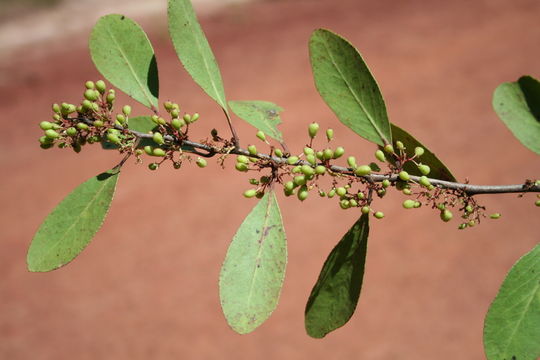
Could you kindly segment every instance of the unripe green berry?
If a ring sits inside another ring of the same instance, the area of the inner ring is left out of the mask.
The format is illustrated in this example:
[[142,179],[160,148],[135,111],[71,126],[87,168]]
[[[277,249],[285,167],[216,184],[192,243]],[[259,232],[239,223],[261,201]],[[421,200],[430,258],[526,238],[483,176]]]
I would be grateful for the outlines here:
[[112,133],[108,133],[107,136],[108,141],[115,144],[120,144],[121,142],[120,138],[116,134]]
[[180,119],[176,118],[175,118],[171,120],[171,125],[174,129],[179,130],[181,127],[181,123]]
[[356,207],[358,206],[358,202],[354,199],[350,199],[349,201],[350,207]]
[[476,222],[474,220],[470,220],[467,224],[470,228],[471,227],[475,226]]
[[164,107],[166,111],[170,112],[173,108],[173,106],[172,102],[168,101],[166,101],[163,103],[163,107]]
[[93,81],[86,81],[85,85],[86,89],[94,89],[95,87],[95,85]]
[[410,176],[409,176],[408,172],[404,171],[401,171],[398,175],[401,180],[404,181],[408,181],[410,180]]
[[315,153],[317,159],[322,160],[323,160],[324,156],[323,151],[317,151],[316,154]]
[[246,190],[243,194],[244,197],[248,198],[252,198],[256,196],[257,194],[257,190],[253,189],[248,189],[250,190]]
[[426,176],[421,176],[419,180],[420,185],[421,185],[427,188],[427,186],[428,188],[431,184],[429,180]]
[[116,121],[121,125],[125,124],[126,120],[125,116],[122,114],[117,114],[116,117]]
[[55,113],[55,114],[52,115],[52,119],[56,121],[58,121],[62,118],[61,117],[60,115]]
[[143,154],[144,152],[144,151],[140,149],[136,149],[135,152],[136,155],[139,156]]
[[314,150],[310,147],[304,147],[303,151],[306,156],[309,155],[313,155],[315,154]]
[[538,201],[535,201],[535,206],[540,207],[540,200],[536,200]]
[[293,183],[298,186],[301,186],[306,184],[306,179],[305,175],[298,175],[293,178]]
[[71,127],[67,129],[66,128],[66,133],[67,135],[72,137],[77,135],[77,129],[75,127]]
[[106,97],[106,100],[108,104],[112,104],[115,100],[115,93],[110,91],[109,92]]
[[144,146],[144,148],[143,148],[146,154],[149,155],[153,155],[153,149],[152,147],[147,145],[148,146]]
[[55,103],[52,105],[52,109],[54,113],[59,114],[61,113],[61,109],[59,104]]
[[462,230],[466,228],[467,226],[467,224],[465,223],[463,223],[459,225],[458,228],[460,230]]
[[76,127],[80,130],[88,130],[88,128],[89,128],[87,124],[80,122],[76,124]]
[[53,124],[51,122],[47,121],[41,121],[39,125],[42,130],[48,130],[53,128]]
[[375,212],[373,216],[378,219],[380,219],[384,218],[384,213],[380,211],[376,211],[378,212]]
[[408,199],[404,201],[402,205],[404,209],[410,209],[414,208],[415,202],[414,200]]
[[388,144],[383,147],[385,148],[383,148],[386,153],[390,154],[394,153],[394,149],[392,145],[390,144]]
[[396,141],[396,147],[400,150],[404,150],[405,148],[404,144],[400,141]]
[[384,179],[381,183],[384,189],[385,188],[386,188],[390,186],[391,184],[391,183],[388,179]]
[[439,203],[436,205],[437,209],[442,210],[444,210],[446,207],[447,206],[443,203]]
[[249,154],[254,156],[257,155],[257,149],[255,145],[249,145],[248,148],[248,152],[251,153]]
[[248,164],[249,162],[249,158],[247,156],[243,155],[238,155],[236,159],[237,162],[240,163]]
[[415,201],[414,206],[414,208],[418,208],[421,207],[422,203],[418,201]]
[[191,115],[187,114],[184,114],[183,118],[186,123],[190,124],[191,122]]
[[381,197],[385,195],[386,193],[386,189],[382,188],[384,189],[381,189],[377,190],[377,194]]
[[312,137],[312,139],[317,135],[319,128],[319,124],[317,123],[311,123],[308,127],[308,133],[311,139]]
[[362,214],[368,214],[370,211],[371,210],[369,206],[363,206],[361,209]]
[[306,185],[304,185],[300,187],[297,193],[297,196],[300,201],[305,201],[303,200],[307,199],[309,193]]
[[356,175],[361,176],[369,175],[371,172],[371,167],[368,165],[362,165],[358,167],[354,171]]
[[471,213],[473,211],[473,207],[471,205],[467,205],[465,208],[465,210],[467,213]]
[[345,149],[344,148],[340,146],[341,147],[337,147],[334,151],[333,158],[336,159],[340,158],[345,153]]
[[261,141],[266,142],[266,137],[264,133],[264,132],[259,130],[256,134],[256,137],[260,139]]
[[236,170],[240,171],[241,172],[247,172],[248,170],[248,165],[244,163],[237,162],[235,165]]
[[311,165],[315,165],[316,163],[316,159],[314,154],[309,154],[307,155],[306,156],[306,161],[310,163]]
[[276,149],[275,148],[274,153],[276,156],[281,158],[282,156],[283,158],[283,153],[281,149]]
[[195,122],[199,119],[200,115],[197,113],[195,113],[191,116],[190,123],[194,123]]
[[123,105],[122,112],[126,117],[130,115],[131,114],[131,110],[132,110],[130,106],[129,105],[125,105],[124,107]]
[[336,188],[336,194],[341,197],[345,196],[347,194],[347,190],[343,187],[340,187]]
[[376,159],[382,162],[385,162],[386,160],[386,158],[384,152],[380,150],[377,150],[375,153],[375,155]]
[[422,147],[415,147],[414,153],[415,151],[415,156],[417,156],[418,157],[423,155],[424,153],[424,148]]
[[325,173],[326,172],[326,168],[324,166],[320,165],[319,165],[315,167],[315,172],[317,175],[321,175]]
[[332,141],[334,134],[334,133],[333,129],[330,128],[326,130],[326,135],[328,142]]
[[430,167],[428,165],[420,164],[418,166],[419,171],[424,175],[428,175],[430,172]]
[[494,213],[490,215],[490,218],[493,219],[498,219],[502,216],[501,215],[500,213]]
[[302,170],[302,166],[300,165],[298,165],[294,167],[291,171],[293,173],[300,173]]
[[350,201],[346,199],[341,199],[343,200],[340,200],[339,204],[341,208],[345,210],[346,209],[350,208]]
[[153,141],[158,144],[161,145],[163,145],[165,142],[163,136],[160,132],[155,132],[153,135]]
[[54,139],[58,138],[61,136],[55,130],[49,129],[47,130],[45,130],[45,135],[47,138]]
[[166,154],[165,150],[164,150],[160,148],[154,148],[152,154],[154,156],[160,157],[164,157]]
[[284,184],[284,188],[289,191],[291,191],[295,188],[295,184],[291,181],[289,181]]
[[315,171],[311,166],[307,165],[302,165],[301,168],[302,173],[307,176],[309,176],[314,175]]
[[46,136],[41,136],[39,139],[40,144],[43,145],[48,145],[53,143],[54,141],[54,139],[52,139]]
[[179,116],[179,109],[172,109],[170,112],[171,116],[174,118],[178,118]]
[[445,222],[446,222],[450,221],[453,217],[453,215],[451,211],[447,209],[445,209],[441,211],[440,216],[441,220]]
[[196,163],[198,167],[203,168],[207,166],[207,161],[203,158],[199,158],[201,157],[197,158]]
[[319,192],[318,192],[320,197],[325,197],[326,195],[326,194],[323,190],[319,190]]
[[358,199],[362,200],[365,199],[365,195],[364,192],[360,191],[357,193],[357,195]]
[[87,89],[84,93],[84,98],[87,100],[92,101],[96,101],[99,97],[99,93],[96,91],[92,89]]
[[106,85],[104,81],[103,80],[99,80],[95,82],[95,87],[98,92],[102,94],[105,93],[106,87]]
[[256,178],[251,178],[250,180],[249,178],[249,183],[252,185],[258,185],[260,184],[259,180],[255,179]]
[[350,156],[347,158],[347,162],[350,168],[355,169],[357,167],[356,160],[354,156]]
[[334,154],[333,150],[328,148],[323,150],[323,159],[325,160],[329,160],[333,158]]
[[299,158],[295,156],[290,156],[287,160],[287,162],[289,165],[293,165],[297,163],[299,159]]

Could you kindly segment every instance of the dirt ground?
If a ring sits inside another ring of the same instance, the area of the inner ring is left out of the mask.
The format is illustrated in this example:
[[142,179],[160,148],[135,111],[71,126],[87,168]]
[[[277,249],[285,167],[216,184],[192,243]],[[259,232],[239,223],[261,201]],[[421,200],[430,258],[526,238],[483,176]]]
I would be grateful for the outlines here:
[[[8,359],[404,359],[483,359],[482,330],[484,315],[510,265],[538,242],[540,211],[534,207],[534,196],[503,195],[477,198],[492,212],[502,212],[502,218],[465,231],[457,231],[457,222],[443,224],[433,210],[404,211],[400,205],[404,197],[393,193],[374,206],[386,213],[386,219],[372,222],[364,285],[357,311],[349,324],[322,340],[310,339],[303,330],[304,304],[327,254],[360,214],[341,210],[334,201],[313,197],[304,203],[279,197],[289,242],[289,264],[280,303],[270,320],[250,335],[239,336],[229,329],[220,311],[217,278],[230,239],[255,202],[241,198],[249,177],[235,172],[229,159],[225,172],[213,161],[202,171],[193,166],[177,171],[168,168],[152,173],[143,166],[128,165],[123,172],[108,219],[86,251],[65,268],[46,274],[27,273],[25,262],[27,248],[41,221],[65,195],[81,182],[114,165],[120,158],[93,146],[76,155],[70,151],[39,149],[39,121],[50,118],[50,103],[80,100],[84,81],[100,78],[88,57],[86,34],[42,55],[16,57],[0,66],[0,103],[2,126],[0,165],[3,170],[0,267],[0,359]],[[350,132],[336,120],[314,89],[307,53],[307,41],[314,28],[325,27],[345,36],[360,50],[377,79],[385,97],[391,121],[412,132],[441,157],[459,179],[482,184],[509,184],[540,176],[539,158],[519,144],[490,108],[492,92],[500,82],[516,80],[522,73],[539,77],[540,2],[535,0],[449,1],[282,0],[232,6],[201,21],[221,67],[228,99],[266,99],[284,107],[282,130],[291,149],[302,149],[309,121],[335,128],[337,142],[361,159],[371,160],[375,148]],[[161,100],[176,99],[186,111],[202,113],[194,134],[195,139],[206,138],[212,127],[227,131],[219,110],[188,77],[177,60],[165,30],[164,14],[157,19],[136,18],[145,26],[156,50],[161,82]],[[255,141],[253,128],[235,120],[244,144]],[[91,11],[81,16],[95,17]]]

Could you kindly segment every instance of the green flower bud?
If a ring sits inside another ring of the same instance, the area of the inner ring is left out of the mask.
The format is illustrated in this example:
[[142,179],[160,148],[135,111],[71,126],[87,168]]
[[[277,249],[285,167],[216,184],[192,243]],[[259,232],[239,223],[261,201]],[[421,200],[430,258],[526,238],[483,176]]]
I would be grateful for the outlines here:
[[76,124],[76,127],[80,130],[88,130],[89,128],[87,124],[80,122]]
[[173,106],[172,102],[168,101],[166,101],[163,103],[163,107],[164,107],[166,111],[170,112],[173,108]]
[[114,103],[115,99],[115,93],[110,90],[106,97],[106,100],[108,104],[112,105]]
[[52,105],[52,109],[54,113],[59,114],[61,113],[61,109],[59,104],[55,103]]
[[405,148],[404,144],[400,141],[396,141],[396,147],[400,150],[404,150]]
[[302,165],[301,168],[302,173],[307,176],[311,176],[314,175],[315,171],[311,166],[307,165]]
[[312,139],[317,135],[319,128],[319,124],[314,122],[315,123],[311,123],[308,127],[308,133],[311,139],[312,137]]
[[394,149],[392,145],[390,144],[386,144],[388,145],[385,145],[383,149],[386,153],[391,154],[395,153],[394,152]]
[[176,118],[175,118],[171,120],[171,125],[174,129],[179,130],[181,127],[181,123],[180,119]]
[[410,180],[410,176],[409,176],[408,172],[404,171],[401,171],[398,175],[401,180],[404,181],[408,181]]
[[388,179],[384,179],[381,184],[382,184],[383,188],[388,188],[391,184],[391,183]]
[[159,157],[164,157],[166,154],[165,150],[164,150],[161,148],[154,148],[151,155]]
[[328,142],[332,141],[334,134],[334,133],[333,129],[330,128],[326,130],[326,135]]
[[55,114],[52,115],[52,119],[56,121],[58,121],[62,118],[61,117],[60,115],[55,113]]
[[419,180],[420,185],[421,185],[427,188],[427,186],[428,188],[431,184],[429,180],[426,176],[421,176]]
[[281,149],[275,149],[274,152],[275,156],[280,157],[280,158],[283,157],[283,153]]
[[410,209],[414,208],[415,202],[416,201],[408,199],[404,201],[402,205],[404,209]]
[[124,125],[126,123],[126,119],[124,115],[122,114],[117,114],[116,116],[116,120],[120,125]]
[[319,165],[315,167],[315,173],[318,175],[322,175],[326,172],[326,168],[324,166],[320,165]]
[[291,157],[287,158],[287,162],[289,165],[293,165],[297,163],[299,159],[298,157],[294,156],[289,156]]
[[417,156],[418,157],[423,155],[424,153],[424,148],[420,147],[415,147],[414,153],[415,151],[415,156]]
[[377,150],[375,153],[375,155],[376,159],[382,162],[385,162],[386,160],[386,158],[384,152],[380,150]]
[[375,212],[373,216],[378,219],[380,219],[384,218],[384,213],[380,211],[376,211],[378,212]]
[[340,200],[339,204],[341,208],[345,210],[346,209],[350,208],[350,201],[346,199],[341,199],[343,200]]
[[310,154],[306,156],[306,161],[310,163],[311,165],[315,165],[316,164],[316,160],[315,155],[311,154]]
[[298,175],[293,178],[293,183],[298,186],[300,186],[305,185],[307,181],[305,175]]
[[298,165],[294,167],[291,171],[293,173],[300,173],[301,171],[301,167],[302,169],[301,165]]
[[191,115],[187,114],[184,114],[183,119],[187,124],[190,124],[191,122]]
[[266,137],[264,133],[264,132],[259,130],[256,134],[256,137],[260,139],[261,141],[266,142]]
[[338,147],[334,150],[333,158],[336,159],[337,159],[344,155],[345,151],[345,150],[342,146]]
[[123,113],[126,117],[130,115],[131,114],[131,110],[132,110],[130,106],[129,105],[125,105],[124,107],[123,105],[122,111]]
[[249,154],[254,156],[258,154],[257,149],[255,145],[249,145],[248,148],[248,152],[251,153]]
[[86,81],[85,85],[86,89],[94,89],[95,87],[95,85],[93,81]]
[[368,214],[371,210],[369,206],[363,206],[361,209],[362,214]]
[[96,101],[99,97],[99,93],[96,91],[92,89],[87,89],[84,93],[84,98],[87,100],[92,101]]
[[51,122],[47,121],[41,121],[39,125],[42,130],[48,130],[53,128],[53,124]]
[[197,166],[201,168],[203,168],[207,166],[207,162],[204,158],[198,157],[196,161]]
[[115,144],[120,144],[121,142],[120,138],[116,134],[112,133],[108,133],[107,136],[108,141]]
[[350,156],[347,158],[347,162],[350,168],[355,169],[357,167],[356,160],[354,156]]
[[194,123],[195,122],[199,119],[200,115],[198,113],[194,113],[191,117],[190,123]]
[[95,87],[96,89],[99,93],[104,94],[106,90],[106,85],[104,81],[102,80],[98,80],[97,82],[96,80]]
[[315,153],[317,159],[322,160],[323,160],[324,156],[323,151],[317,151],[316,154]]
[[428,175],[430,172],[430,167],[428,165],[420,164],[418,166],[419,171],[424,175]]
[[103,127],[104,123],[102,120],[95,120],[93,124],[93,125],[97,128]]
[[343,187],[340,187],[336,188],[336,194],[341,197],[345,196],[347,194],[347,190]]
[[490,218],[493,219],[498,219],[502,216],[501,215],[500,213],[494,213],[490,215]]
[[328,198],[332,198],[334,197],[336,193],[336,189],[331,189],[328,193],[328,195],[327,193]]
[[358,167],[354,171],[356,175],[361,176],[369,175],[371,172],[371,167],[368,165],[362,165]]
[[171,116],[174,118],[178,118],[179,116],[179,109],[172,109],[170,112]]
[[313,149],[309,147],[304,147],[303,151],[306,156],[309,155],[314,155],[315,153]]
[[158,144],[161,145],[163,145],[165,142],[163,136],[160,132],[155,132],[153,135],[153,141]]
[[447,209],[445,209],[441,211],[440,216],[441,220],[445,222],[446,222],[450,221],[453,217],[453,215],[451,211]]
[[240,163],[249,164],[249,158],[247,156],[243,155],[238,155],[236,159],[237,162]]
[[244,163],[237,162],[235,165],[236,170],[240,171],[241,172],[247,172],[248,170],[248,165]]
[[291,181],[289,181],[284,184],[284,188],[289,191],[291,191],[295,188],[295,184]]
[[333,150],[328,148],[323,150],[323,159],[325,160],[329,160],[333,158],[334,154]]
[[297,196],[300,201],[304,201],[308,197],[309,193],[306,185],[304,185],[300,187],[297,193]]
[[77,135],[77,129],[75,127],[71,127],[67,129],[66,130],[66,134],[69,136],[73,137]]
[[54,139],[59,138],[60,136],[55,130],[49,129],[47,130],[45,130],[45,135],[47,138]]
[[349,202],[350,207],[356,207],[358,206],[358,202],[354,199],[350,199]]
[[421,207],[422,204],[418,201],[415,201],[414,204],[414,208],[418,208]]
[[246,190],[243,194],[244,197],[248,198],[252,198],[256,196],[257,194],[257,190],[253,189],[248,189],[250,190]]
[[470,220],[467,224],[470,228],[471,227],[475,226],[476,222],[474,220]]

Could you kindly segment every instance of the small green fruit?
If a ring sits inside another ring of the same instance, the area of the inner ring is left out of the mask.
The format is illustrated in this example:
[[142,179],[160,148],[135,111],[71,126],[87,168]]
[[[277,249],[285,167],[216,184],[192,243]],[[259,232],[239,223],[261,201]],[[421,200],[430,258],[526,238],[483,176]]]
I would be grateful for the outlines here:
[[315,165],[316,163],[316,159],[314,154],[308,154],[310,155],[306,155],[306,161],[310,163],[311,165]]
[[494,213],[490,215],[490,218],[493,219],[498,219],[502,216],[501,215],[500,213]]
[[140,149],[136,149],[135,154],[138,156],[142,155],[144,152],[144,151]]
[[195,122],[199,119],[200,115],[198,113],[194,113],[191,118],[190,123],[194,123]]
[[414,153],[415,151],[415,156],[417,156],[418,157],[423,155],[424,153],[424,148],[422,147],[415,147]]
[[538,207],[540,207],[540,200],[536,200],[538,201],[535,201],[535,205]]
[[345,210],[346,209],[350,208],[351,207],[350,202],[350,201],[346,199],[341,199],[339,203],[341,208]]
[[43,145],[48,145],[53,143],[54,141],[54,139],[52,139],[46,136],[41,136],[39,139],[40,144]]
[[48,130],[53,128],[53,124],[51,122],[47,121],[41,121],[39,125],[42,130]]
[[333,158],[336,159],[340,158],[345,153],[345,149],[344,148],[340,146],[341,147],[337,147],[334,151]]
[[422,186],[426,187],[426,188],[430,186],[431,184],[429,180],[426,176],[421,176],[419,180],[419,182]]
[[190,124],[192,120],[191,117],[192,116],[188,114],[184,114],[183,119],[187,124]]
[[152,157],[153,153],[153,149],[152,147],[147,145],[148,146],[144,146],[144,148],[143,148],[145,152],[147,155],[151,155]]
[[179,130],[180,130],[181,126],[181,122],[179,118],[175,118],[171,120],[171,125],[174,129]]
[[106,97],[106,100],[109,105],[112,105],[114,103],[115,99],[115,93],[110,91],[113,89],[109,90],[109,92]]
[[60,137],[60,136],[55,130],[49,129],[47,130],[45,130],[45,136],[48,138],[52,139],[56,139]]
[[467,213],[471,213],[473,211],[473,207],[471,205],[467,205],[465,208],[465,210]]
[[166,154],[166,153],[163,149],[159,148],[154,148],[152,154],[154,156],[160,157],[164,157]]
[[297,156],[289,156],[291,157],[287,158],[287,162],[289,165],[293,165],[297,163],[299,159]]
[[298,186],[300,186],[305,185],[307,181],[305,175],[298,175],[293,178],[293,183]]
[[362,165],[358,167],[354,171],[356,175],[361,176],[369,175],[371,172],[371,167],[368,165]]
[[248,165],[245,163],[237,162],[235,165],[236,170],[240,171],[241,172],[247,172],[248,170]]
[[309,147],[304,147],[303,151],[306,156],[309,155],[314,155],[315,153],[313,149]]
[[61,109],[59,104],[55,103],[52,105],[52,109],[54,113],[59,114],[61,113]]
[[238,155],[236,159],[237,162],[240,163],[249,164],[249,158],[247,156],[243,155]]
[[125,105],[124,107],[123,105],[122,112],[126,117],[130,115],[131,114],[131,110],[132,110],[130,106],[129,105]]
[[75,127],[71,127],[67,129],[66,132],[67,135],[72,137],[77,135],[77,129]]
[[384,146],[384,151],[389,154],[390,154],[394,153],[394,149],[392,145],[390,144],[388,144]]
[[422,205],[422,203],[418,201],[415,201],[414,206],[414,208],[420,208]]
[[163,145],[165,142],[163,136],[160,132],[155,132],[153,135],[153,141],[158,144],[161,145]]
[[343,187],[340,187],[336,188],[336,194],[341,197],[345,196],[347,194],[347,190]]
[[108,141],[115,144],[120,144],[121,142],[120,138],[116,134],[112,133],[108,133],[107,136]]
[[256,137],[260,139],[261,141],[266,142],[266,137],[263,131],[259,131],[256,133]]
[[362,214],[368,214],[371,210],[369,206],[363,206],[361,209]]
[[430,167],[428,165],[420,164],[418,166],[419,171],[424,175],[428,175],[430,172]]
[[328,148],[323,150],[323,159],[325,160],[329,160],[333,158],[334,154],[333,150]]
[[87,124],[80,122],[76,124],[76,127],[80,130],[88,130],[89,128]]
[[401,180],[404,181],[408,181],[410,180],[410,176],[409,176],[408,172],[404,171],[401,171],[398,175]]
[[317,123],[311,123],[308,127],[308,133],[310,137],[311,138],[313,139],[317,134],[319,130],[319,124]]
[[201,168],[203,168],[207,166],[207,161],[205,159],[198,157],[196,161],[197,166]]
[[336,189],[331,189],[328,193],[328,195],[327,193],[328,198],[332,198],[334,197],[336,193]]
[[302,165],[301,167],[301,171],[304,175],[309,176],[310,176],[314,175],[315,171],[311,166],[307,165]]
[[250,190],[246,190],[243,194],[244,197],[248,198],[252,198],[256,196],[257,194],[257,190],[253,189],[248,189]]
[[304,201],[308,197],[309,193],[306,185],[304,185],[300,187],[297,193],[297,196],[300,201]]
[[356,160],[354,156],[349,156],[347,159],[348,166],[353,169],[355,169],[357,166]]
[[291,181],[289,181],[284,184],[284,189],[288,190],[286,191],[291,191],[295,188],[295,184]]
[[404,209],[410,209],[414,208],[415,202],[416,201],[408,199],[404,201],[402,205]]
[[378,212],[375,212],[373,216],[378,219],[380,219],[384,218],[384,213],[380,211],[376,211]]
[[388,188],[391,184],[391,183],[388,179],[384,179],[381,184],[382,184],[383,188]]
[[106,85],[104,81],[102,80],[98,80],[97,82],[96,80],[95,87],[96,89],[99,93],[104,94],[106,89]]
[[318,175],[322,175],[326,172],[326,168],[324,166],[320,165],[319,165],[315,167],[315,173]]
[[316,154],[315,153],[317,159],[322,160],[323,160],[324,156],[323,151],[317,151]]
[[149,169],[153,171],[158,169],[159,165],[158,163],[150,163],[148,166]]
[[333,129],[330,128],[326,130],[326,135],[328,142],[332,141],[333,137],[334,137],[334,133]]
[[358,206],[358,202],[354,199],[350,199],[349,201],[350,207],[356,207]]
[[467,226],[467,224],[465,223],[463,223],[459,225],[458,228],[460,230],[462,230],[466,228]]
[[386,158],[384,152],[380,150],[377,150],[375,153],[375,155],[376,159],[382,162],[385,162],[386,160]]
[[99,93],[95,90],[91,89],[87,89],[84,93],[84,98],[87,100],[92,101],[96,101],[99,97]]
[[396,141],[396,147],[400,150],[404,150],[405,148],[404,144],[400,141]]
[[301,171],[302,167],[301,165],[298,165],[294,167],[291,171],[293,173],[300,173],[302,170]]
[[283,153],[281,149],[276,149],[275,148],[274,153],[276,156],[281,158],[282,156],[283,158]]
[[248,148],[248,152],[253,156],[257,155],[257,149],[255,145],[249,145]]
[[174,118],[178,118],[180,114],[179,109],[172,109],[170,112],[171,116]]
[[441,220],[445,222],[446,222],[450,221],[453,217],[453,215],[451,211],[447,209],[445,209],[441,211],[440,216]]

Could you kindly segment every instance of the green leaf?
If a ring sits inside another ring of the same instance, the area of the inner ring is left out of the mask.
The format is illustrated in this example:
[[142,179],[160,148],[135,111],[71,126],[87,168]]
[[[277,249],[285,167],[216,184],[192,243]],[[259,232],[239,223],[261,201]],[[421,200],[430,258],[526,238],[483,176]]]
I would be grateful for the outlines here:
[[136,22],[122,15],[112,14],[100,18],[92,31],[89,43],[91,57],[96,67],[107,80],[137,101],[150,108],[158,108],[159,85],[157,64],[153,49],[146,34]]
[[102,224],[110,206],[113,197],[119,174],[119,170],[114,169],[93,177],[77,187],[49,214],[38,230],[33,239],[27,255],[28,270],[35,272],[44,272],[54,270],[72,261],[88,244]]
[[[439,159],[435,154],[428,149],[425,145],[421,143],[411,135],[402,129],[391,123],[392,136],[395,141],[401,141],[404,145],[406,149],[405,151],[409,157],[413,157],[415,147],[424,147],[424,154],[417,158],[416,161],[429,166],[431,170],[428,176],[431,178],[442,180],[455,182],[456,180],[450,171]],[[420,172],[415,164],[411,162],[407,162],[403,168],[411,175],[421,176],[424,175]],[[387,156],[388,161],[392,161],[391,156]],[[395,144],[394,147],[396,149]]]
[[216,60],[212,51],[198,21],[190,0],[169,0],[168,5],[168,24],[170,36],[177,54],[184,67],[198,85],[228,113],[227,107],[221,75]]
[[499,117],[522,144],[534,152],[540,155],[540,82],[531,76],[523,76],[516,82],[508,83],[504,83],[498,86],[493,95],[493,106],[495,111]]
[[279,142],[283,143],[283,137],[281,132],[276,128],[281,122],[279,114],[283,109],[275,104],[264,101],[229,101],[229,105],[234,113],[239,117]]
[[488,360],[514,359],[519,360],[536,360],[540,358],[540,243],[516,262],[506,277],[495,299],[488,310],[484,325],[484,348]]
[[336,115],[341,122],[363,138],[380,145],[384,145],[392,140],[389,123],[383,98],[376,82],[358,51],[346,40],[336,34],[324,29],[318,29],[312,33],[309,45],[311,64],[316,87],[323,99]]
[[271,314],[277,305],[284,277],[287,258],[286,238],[279,208],[274,192],[270,191],[266,193],[249,214],[239,228],[230,245],[222,268],[219,281],[221,305],[228,323],[236,332],[243,334],[251,332],[265,321]]
[[367,243],[369,231],[369,215],[364,214],[359,219],[343,237],[329,255],[324,264],[317,281],[310,294],[305,311],[305,327],[309,336],[316,338],[322,338],[329,333],[346,324],[353,314],[356,308],[362,286],[367,248]]

